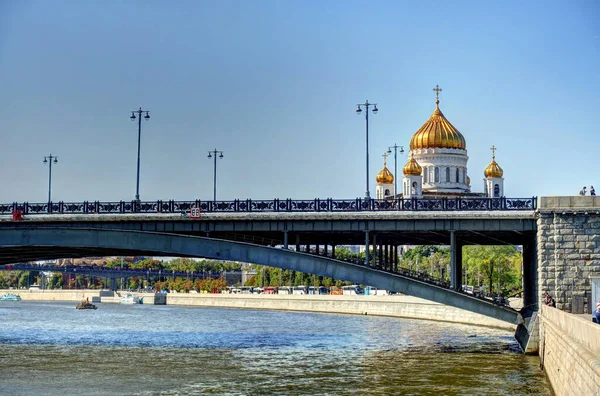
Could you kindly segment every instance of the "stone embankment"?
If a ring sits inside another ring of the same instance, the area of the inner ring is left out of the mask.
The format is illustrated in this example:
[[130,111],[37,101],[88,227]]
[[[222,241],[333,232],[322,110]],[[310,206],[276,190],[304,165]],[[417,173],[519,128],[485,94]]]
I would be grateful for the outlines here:
[[[214,294],[170,293],[166,295],[168,305],[278,310],[386,316],[430,320],[502,328],[509,330],[515,330],[515,325],[460,309],[409,296],[397,295],[350,296],[346,295],[265,295],[241,294]],[[107,294],[112,292],[103,292],[96,290],[45,290],[41,291],[17,290],[11,290],[14,294],[19,294],[23,300],[50,301],[73,301],[78,302],[87,297],[96,304],[99,298],[101,302],[119,302],[118,297],[112,297]],[[144,304],[154,304],[154,293],[139,293],[138,296],[144,297]]]
[[241,295],[225,294],[188,294],[174,293],[168,295],[167,305],[183,305],[209,307],[282,310],[384,316],[431,320],[501,328],[515,330],[516,326],[509,323],[468,311],[421,299],[414,297],[402,295],[363,296],[345,295],[259,295],[245,294]]
[[595,395],[600,396],[600,325],[591,322],[591,315],[583,317],[567,313],[558,309],[545,306],[542,306],[540,312],[540,354],[541,364],[548,377],[556,395]]

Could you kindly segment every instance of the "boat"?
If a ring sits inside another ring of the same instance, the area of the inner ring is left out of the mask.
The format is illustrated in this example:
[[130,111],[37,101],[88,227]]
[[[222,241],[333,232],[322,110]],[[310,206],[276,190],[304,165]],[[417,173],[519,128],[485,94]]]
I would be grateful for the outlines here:
[[120,301],[121,304],[142,304],[143,302],[143,298],[139,298],[138,296],[128,293],[123,296],[121,296]]
[[97,309],[96,305],[90,303],[86,301],[87,302],[80,302],[76,307],[76,309]]
[[18,295],[10,293],[4,293],[0,298],[0,300],[5,301],[21,301],[21,297]]

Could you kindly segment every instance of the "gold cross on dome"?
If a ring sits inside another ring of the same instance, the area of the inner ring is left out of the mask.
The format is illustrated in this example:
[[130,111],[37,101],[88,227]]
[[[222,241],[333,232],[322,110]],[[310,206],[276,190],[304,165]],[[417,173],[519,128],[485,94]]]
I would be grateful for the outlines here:
[[384,166],[386,166],[387,157],[390,155],[386,153],[388,152],[386,152],[381,156],[384,157]]
[[495,152],[497,149],[494,145],[489,149],[492,150],[493,155],[493,159],[495,159]]
[[438,87],[440,86],[436,84],[436,86],[433,90],[435,93],[436,91],[436,102],[439,101],[439,93],[442,92],[442,89]]

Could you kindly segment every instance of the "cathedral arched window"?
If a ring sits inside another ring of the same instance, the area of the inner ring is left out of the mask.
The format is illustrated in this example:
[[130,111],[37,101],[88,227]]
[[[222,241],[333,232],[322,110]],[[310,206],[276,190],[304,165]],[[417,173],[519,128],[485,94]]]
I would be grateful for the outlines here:
[[459,168],[456,168],[456,183],[459,183]]
[[434,179],[436,183],[439,183],[440,181],[440,172],[439,167],[435,167],[435,179]]
[[425,167],[423,170],[423,176],[424,180],[423,181],[424,183],[428,183],[428,180],[429,168]]
[[495,184],[494,187],[494,197],[499,197],[500,195],[500,189],[499,184]]
[[462,183],[465,184],[466,182],[466,168],[464,168],[462,174]]
[[384,193],[384,197],[385,195],[386,197],[390,195],[390,190],[388,189],[386,189]]
[[450,168],[448,167],[446,167],[446,179],[445,181],[449,183],[450,181]]

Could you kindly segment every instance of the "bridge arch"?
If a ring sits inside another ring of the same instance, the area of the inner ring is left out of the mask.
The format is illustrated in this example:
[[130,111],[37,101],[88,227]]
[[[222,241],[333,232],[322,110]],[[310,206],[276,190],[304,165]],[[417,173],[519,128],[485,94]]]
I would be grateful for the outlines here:
[[20,228],[0,229],[0,263],[12,263],[21,261],[99,255],[115,255],[130,254],[164,256],[199,257],[252,263],[308,273],[373,286],[381,289],[392,290],[478,313],[514,324],[520,324],[521,318],[518,313],[510,309],[493,305],[489,302],[465,295],[452,290],[422,282],[402,275],[343,261],[283,249],[202,237],[153,232],[68,228]]

